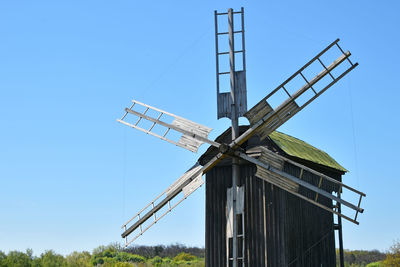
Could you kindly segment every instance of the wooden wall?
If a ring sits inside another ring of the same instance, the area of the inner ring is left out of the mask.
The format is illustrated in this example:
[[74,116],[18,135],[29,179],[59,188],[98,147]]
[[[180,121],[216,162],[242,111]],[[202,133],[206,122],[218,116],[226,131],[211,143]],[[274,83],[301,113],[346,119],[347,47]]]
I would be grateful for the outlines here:
[[[256,266],[311,266],[336,266],[334,231],[332,214],[305,201],[254,176],[256,168],[253,164],[241,165],[241,185],[245,185],[245,266],[251,267]],[[226,194],[227,188],[231,187],[231,166],[226,165],[216,167],[206,174],[206,266],[210,267],[221,266],[226,266]],[[317,170],[339,180],[341,179],[340,173],[313,166]],[[288,163],[285,167],[285,171],[298,177],[299,172],[298,168]],[[311,181],[318,180],[311,173],[304,173],[303,178]],[[331,201],[323,197],[319,200],[331,205]],[[313,194],[312,192],[308,192],[303,188],[299,188],[307,194]]]

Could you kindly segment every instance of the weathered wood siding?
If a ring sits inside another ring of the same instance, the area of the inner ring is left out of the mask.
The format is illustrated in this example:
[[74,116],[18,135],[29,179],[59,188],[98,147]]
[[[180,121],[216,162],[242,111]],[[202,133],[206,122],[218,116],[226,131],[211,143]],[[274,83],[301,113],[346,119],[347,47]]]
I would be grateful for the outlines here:
[[[256,266],[311,266],[336,266],[333,215],[328,212],[309,203],[254,176],[256,171],[255,165],[241,165],[241,185],[245,185],[245,266],[251,267]],[[212,267],[217,266],[226,266],[226,194],[227,188],[231,187],[231,166],[226,165],[216,167],[206,175],[206,266]],[[317,170],[339,180],[341,179],[341,174],[316,166],[312,167]],[[292,175],[299,176],[298,168],[290,164],[286,164],[283,169]],[[318,179],[309,173],[304,173],[303,178],[317,183]],[[319,201],[329,204],[331,200],[320,197]],[[301,187],[300,190],[307,190]],[[313,195],[313,192],[306,192]]]

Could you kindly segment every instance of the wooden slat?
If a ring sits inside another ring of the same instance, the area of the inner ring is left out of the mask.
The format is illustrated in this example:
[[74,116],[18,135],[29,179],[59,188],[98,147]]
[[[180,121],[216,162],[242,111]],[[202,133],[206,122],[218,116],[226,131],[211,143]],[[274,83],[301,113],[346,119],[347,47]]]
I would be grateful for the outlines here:
[[290,180],[283,177],[277,174],[259,166],[257,168],[256,176],[270,183],[277,185],[279,185],[279,187],[283,188],[288,191],[298,191],[299,185]]
[[[265,163],[259,160],[250,157],[243,153],[239,152],[235,152],[235,156],[236,155],[248,161],[257,165],[258,166],[268,170],[280,176],[284,179],[285,178],[316,193],[340,203],[354,210],[362,212],[364,210],[348,202],[335,196],[305,181],[284,172],[280,170],[276,169]],[[339,214],[340,216],[349,220],[356,223],[355,220],[351,219],[343,214]],[[335,213],[331,208],[324,207],[330,212]],[[317,203],[314,200],[309,201],[315,204]],[[279,183],[276,183],[277,186],[282,187]],[[292,191],[289,192],[293,193]],[[322,205],[317,205],[320,206]]]
[[[137,129],[146,133],[154,136],[189,150],[193,152],[197,152],[199,146],[205,142],[219,148],[219,144],[206,138],[212,129],[203,125],[194,122],[162,110],[145,104],[137,101],[133,100],[133,105],[129,108],[125,109],[126,114],[118,121],[129,126]],[[178,132],[182,134],[180,138],[177,142],[166,137],[170,129]],[[167,130],[163,136],[161,136],[153,132],[152,131],[155,125],[159,125],[165,127]],[[123,120],[127,114],[132,114],[140,119],[134,124],[129,123]],[[149,121],[153,123],[149,129],[145,129],[138,126],[138,123],[143,119]],[[173,122],[171,124],[164,121],[161,118],[164,114],[174,118]],[[147,109],[143,112],[139,112],[131,109],[135,105],[139,105],[144,107]],[[154,118],[146,114],[148,110],[152,110],[159,113],[158,117]]]
[[244,114],[244,115],[249,121],[251,125],[252,125],[259,121],[262,117],[266,116],[269,112],[273,111],[272,107],[265,101],[260,101],[260,102]]

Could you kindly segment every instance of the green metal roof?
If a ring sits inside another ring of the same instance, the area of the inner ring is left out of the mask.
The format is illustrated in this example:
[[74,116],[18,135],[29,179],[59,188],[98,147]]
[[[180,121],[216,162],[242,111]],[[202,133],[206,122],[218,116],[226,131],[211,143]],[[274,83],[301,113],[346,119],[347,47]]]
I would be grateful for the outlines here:
[[316,148],[305,142],[296,138],[277,131],[275,131],[269,135],[273,142],[288,155],[296,157],[329,167],[345,172],[347,172],[347,170],[339,164],[331,157],[325,152]]

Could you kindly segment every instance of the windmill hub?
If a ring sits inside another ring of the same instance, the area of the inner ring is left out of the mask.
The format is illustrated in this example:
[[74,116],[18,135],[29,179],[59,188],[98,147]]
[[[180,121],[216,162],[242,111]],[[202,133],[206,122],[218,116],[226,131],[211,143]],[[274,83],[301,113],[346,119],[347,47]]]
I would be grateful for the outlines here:
[[229,145],[225,143],[221,143],[221,144],[218,148],[219,152],[225,155],[234,156],[237,150],[238,151],[242,151],[244,150],[239,147],[235,149],[234,149]]

